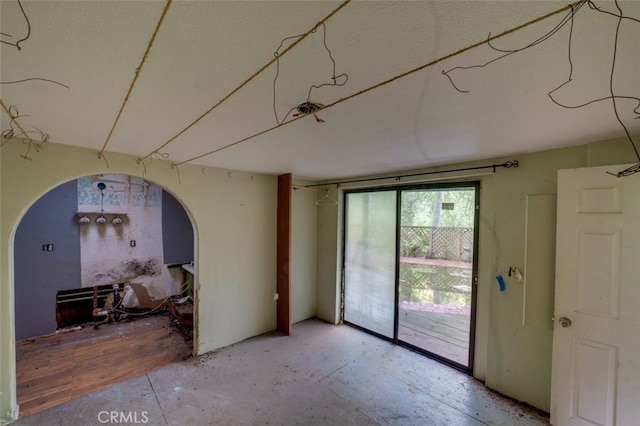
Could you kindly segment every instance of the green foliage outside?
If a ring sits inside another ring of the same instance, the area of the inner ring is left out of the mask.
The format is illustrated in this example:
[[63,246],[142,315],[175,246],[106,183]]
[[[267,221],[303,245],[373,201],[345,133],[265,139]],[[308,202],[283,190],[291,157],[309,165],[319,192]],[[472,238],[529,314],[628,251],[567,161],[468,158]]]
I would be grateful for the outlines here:
[[[396,191],[391,191],[349,194],[347,206],[347,253],[361,264],[369,264],[377,269],[385,267],[388,260],[393,261],[396,241]],[[401,192],[401,227],[474,228],[475,190],[467,188],[443,190],[407,190]],[[461,306],[470,306],[471,292],[471,278],[465,269],[457,268],[401,264],[400,277],[400,300],[405,302],[443,304]],[[430,238],[428,233],[414,232],[412,238],[401,236],[400,243],[401,256],[414,257],[429,257]],[[460,245],[463,251],[472,253],[472,242]]]
[[[465,188],[461,189],[431,190],[402,191],[401,226],[431,226],[454,227],[473,227],[474,219],[475,191],[472,189]],[[442,203],[453,203],[453,210],[442,210]]]

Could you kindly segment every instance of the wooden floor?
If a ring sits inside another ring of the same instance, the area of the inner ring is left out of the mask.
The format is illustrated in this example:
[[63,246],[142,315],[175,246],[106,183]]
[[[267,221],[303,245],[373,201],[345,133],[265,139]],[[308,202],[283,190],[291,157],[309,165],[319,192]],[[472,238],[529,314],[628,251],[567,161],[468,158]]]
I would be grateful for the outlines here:
[[468,314],[428,312],[404,309],[400,308],[398,338],[403,341],[448,359],[464,366],[468,366],[470,318]]
[[192,344],[183,337],[173,325],[167,313],[134,320],[102,325],[97,329],[91,326],[75,331],[20,341],[16,345],[17,371],[17,397],[21,416],[27,416],[86,394],[141,375],[189,357],[192,351]]

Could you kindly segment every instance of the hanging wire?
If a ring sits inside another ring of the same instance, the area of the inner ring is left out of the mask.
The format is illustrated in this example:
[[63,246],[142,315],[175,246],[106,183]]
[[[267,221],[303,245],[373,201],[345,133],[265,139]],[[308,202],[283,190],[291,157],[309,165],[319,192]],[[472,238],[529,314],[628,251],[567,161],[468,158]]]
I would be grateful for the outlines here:
[[[568,43],[568,52],[569,74],[568,79],[547,93],[551,101],[561,107],[571,109],[581,108],[594,103],[608,100],[612,101],[614,114],[633,150],[636,158],[640,162],[640,153],[628,129],[619,114],[616,100],[626,99],[637,101],[637,106],[632,110],[640,119],[640,98],[633,96],[617,95],[614,90],[614,79],[618,47],[618,43],[620,28],[624,18],[640,24],[640,20],[624,15],[622,10],[617,0],[614,1],[619,14],[603,10],[594,4],[592,0],[583,0],[575,4],[569,5],[570,11],[553,29],[532,42],[521,48],[508,50],[495,47],[489,39],[487,43],[492,49],[505,54],[481,64],[463,67],[455,67],[442,72],[449,80],[454,88],[461,93],[470,93],[466,90],[459,89],[449,74],[456,70],[466,70],[476,68],[483,68],[512,54],[517,53],[537,45],[547,40],[558,32],[565,24],[570,24]],[[572,47],[573,41],[574,17],[580,8],[586,4],[592,9],[600,13],[611,15],[617,18],[617,23],[613,48],[613,55],[609,80],[609,86],[610,96],[594,99],[578,105],[568,105],[560,102],[554,98],[554,94],[566,85],[572,82],[573,72]],[[620,172],[616,176],[628,176],[637,172],[638,167],[634,166]]]
[[50,136],[49,134],[43,131],[36,127],[37,126],[32,125],[32,126],[35,130],[35,133],[39,133],[41,142],[37,147],[39,151],[39,147],[43,144],[49,142]]
[[[209,109],[203,113],[188,125],[156,149],[140,159],[145,159],[154,153],[164,148],[174,141],[222,104],[250,82],[276,61],[278,59],[274,58],[267,63],[254,73],[242,83],[228,94],[221,99]],[[310,34],[317,28],[318,24],[316,25],[299,38],[285,49],[278,57],[282,57]],[[328,15],[319,22],[323,23],[327,21],[348,4],[352,0],[346,0],[342,3]]]
[[[639,162],[640,162],[640,154],[634,141],[630,134],[628,129],[620,117],[618,112],[614,90],[613,86],[614,76],[617,54],[618,43],[620,26],[621,26],[623,13],[619,5],[618,0],[615,0],[615,5],[619,12],[619,16],[615,34],[611,71],[609,84],[614,113],[618,122],[624,130],[625,134],[633,149]],[[619,172],[618,175],[626,176],[639,172],[638,167],[633,167]]]
[[640,172],[640,163],[635,165],[634,165],[624,170],[618,172],[614,174],[615,173],[605,172],[608,174],[618,177],[626,177]]
[[[19,156],[27,160],[33,160],[29,156],[32,146],[35,146],[36,152],[39,152],[43,144],[47,143],[50,137],[49,135],[36,127],[32,125],[35,130],[24,130],[24,129],[17,120],[23,117],[29,117],[29,115],[19,115],[18,108],[14,105],[12,105],[7,108],[3,101],[0,99],[3,108],[10,118],[11,118],[8,129],[4,129],[1,134],[4,140],[0,144],[0,149],[8,142],[16,138],[24,137],[28,140],[22,144],[27,143],[27,149],[26,153]],[[39,134],[40,136],[41,142],[34,141],[29,135],[34,133]],[[14,124],[20,131],[19,133],[15,133]]]
[[143,169],[143,176],[146,176],[147,172],[147,167],[153,162],[154,158],[156,159],[163,160],[167,160],[169,157],[169,153],[164,152],[166,153],[155,152],[152,156],[145,158],[147,159],[138,158],[137,163],[142,165]]
[[179,168],[179,164],[177,164],[173,163],[171,166],[172,169],[175,169],[178,177],[178,183],[181,184],[181,176]]
[[[616,15],[608,11],[604,11],[596,6],[591,0],[587,3],[591,9],[598,12],[614,16],[618,18],[618,23],[616,27],[612,61],[609,85],[611,96],[591,100],[582,104],[574,105],[569,105],[561,103],[554,98],[553,94],[560,89],[572,81],[573,69],[573,65],[571,51],[572,45],[573,19],[571,23],[571,30],[569,36],[568,59],[570,68],[569,75],[566,81],[548,93],[548,95],[552,102],[561,107],[571,109],[581,108],[594,103],[608,100],[612,101],[615,117],[623,129],[627,138],[631,145],[638,160],[640,161],[640,155],[636,146],[626,126],[620,117],[617,108],[616,99],[625,99],[638,101],[638,105],[633,109],[634,113],[640,117],[640,98],[631,96],[623,96],[614,94],[613,83],[617,54],[617,50],[620,25],[624,18],[640,23],[640,20],[633,18],[624,16],[616,0],[615,4],[618,8],[620,14]],[[627,176],[626,171],[622,171],[622,176]]]
[[11,105],[7,108],[3,102],[3,106],[10,119],[9,128],[2,130],[2,136],[5,140],[3,144],[12,139],[21,136],[26,136],[26,132],[20,127],[21,132],[17,134],[14,128],[14,124],[19,128],[19,124],[17,121],[18,118],[24,117],[28,117],[28,115],[21,116],[18,109],[16,105]]
[[[273,83],[273,109],[276,121],[279,125],[285,122],[289,116],[296,110],[301,114],[314,114],[317,110],[321,109],[323,105],[315,102],[310,101],[313,89],[318,89],[329,86],[336,87],[341,87],[345,85],[349,78],[348,74],[344,73],[336,76],[336,63],[331,51],[327,45],[326,36],[326,26],[324,22],[319,22],[310,33],[315,33],[318,27],[322,25],[323,33],[323,44],[325,49],[332,64],[332,72],[331,83],[316,84],[312,84],[309,89],[305,102],[290,109],[285,115],[282,120],[279,119],[276,106],[276,85],[280,71],[279,52],[286,41],[303,36],[301,35],[292,36],[284,38],[274,53],[276,61],[276,74]],[[316,120],[320,122],[324,121],[316,116]]]
[[[601,9],[589,0],[588,5],[592,10],[618,18],[614,40],[613,52],[609,82],[610,96],[594,99],[584,103],[576,105],[569,105],[561,103],[554,98],[553,94],[560,89],[572,81],[573,69],[573,65],[571,53],[572,44],[573,20],[569,37],[568,60],[570,68],[569,75],[566,81],[548,93],[549,98],[557,105],[564,108],[571,109],[581,108],[594,103],[608,100],[612,101],[614,114],[634,152],[637,159],[640,161],[640,154],[636,145],[627,127],[621,118],[618,111],[616,100],[620,99],[635,100],[639,104],[632,110],[640,119],[640,98],[632,96],[628,96],[616,95],[613,88],[620,27],[624,18],[634,22],[640,23],[640,20],[630,17],[624,15],[622,10],[619,5],[617,0],[614,1],[619,13],[618,15]],[[608,173],[619,177],[629,176],[638,172],[640,168],[640,164],[621,171],[616,174]]]
[[[31,25],[27,15],[20,1],[21,0],[16,0],[20,8],[27,25],[27,35],[23,38],[18,40],[14,43],[9,42],[4,40],[0,40],[0,42],[13,46],[17,48],[17,50],[22,50],[19,44],[26,40],[30,37],[31,31]],[[2,33],[1,34],[8,37],[12,37],[10,34]]]
[[496,48],[492,43],[491,33],[489,33],[487,40],[487,45],[493,50],[504,53],[504,54],[488,61],[482,64],[478,64],[469,66],[458,66],[442,71],[442,74],[448,78],[454,88],[461,93],[469,93],[469,91],[460,89],[454,82],[452,78],[449,74],[454,71],[459,70],[466,70],[486,67],[493,63],[501,60],[513,54],[520,52],[538,45],[549,39],[568,23],[571,23],[571,28],[573,25],[573,17],[575,14],[589,0],[582,0],[577,3],[569,5],[569,11],[555,27],[537,39],[523,47],[516,49],[511,49],[509,50]]
[[115,129],[137,81],[155,40],[157,35],[169,9],[173,0],[167,0],[161,15],[150,40],[140,62],[139,66],[136,68],[134,76],[131,82],[122,104],[120,108],[110,131],[98,155],[99,158],[103,157],[104,152],[110,140]]
[[0,85],[15,84],[32,81],[42,81],[51,83],[59,85],[66,88],[66,89],[70,89],[70,87],[64,84],[57,81],[44,78],[34,77],[32,78],[28,78],[19,80],[11,81],[0,81]]
[[638,19],[628,16],[623,16],[619,6],[616,0],[616,6],[620,12],[620,14],[616,14],[602,9],[593,3],[593,1],[589,0],[588,3],[589,7],[593,10],[606,14],[608,14],[617,18],[624,19],[628,19],[640,23],[640,19]]
[[[513,33],[563,12],[580,3],[585,2],[582,0],[571,5],[565,6],[556,10],[512,28],[489,38],[475,43],[405,72],[383,81],[326,105],[322,106],[318,111],[325,110],[342,103],[391,83],[442,62],[462,54],[489,42]],[[301,115],[279,125],[274,126],[247,137],[183,161],[177,162],[172,164],[178,165],[191,162],[213,154],[237,145],[280,128],[286,125],[293,123],[309,115]]]
[[[13,105],[7,106],[1,98],[0,100],[0,104],[5,112],[10,118],[9,128],[3,130],[1,134],[4,141],[0,144],[0,148],[4,146],[4,144],[13,139],[21,137],[24,137],[28,146],[26,153],[19,156],[27,160],[33,160],[29,155],[33,145],[38,153],[43,144],[49,141],[49,135],[36,127],[32,126],[35,130],[25,130],[19,122],[18,119],[24,117],[28,117],[28,115],[20,115],[17,106]],[[41,142],[34,141],[28,134],[38,133],[41,138]],[[19,132],[14,129],[14,125],[18,128]]]

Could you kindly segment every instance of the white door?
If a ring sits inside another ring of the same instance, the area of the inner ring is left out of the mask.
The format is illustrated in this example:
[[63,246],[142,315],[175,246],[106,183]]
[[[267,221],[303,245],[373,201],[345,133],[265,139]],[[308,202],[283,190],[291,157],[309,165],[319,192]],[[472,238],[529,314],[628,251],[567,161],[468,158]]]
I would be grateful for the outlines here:
[[558,174],[558,201],[556,259],[556,269],[551,406],[551,423],[557,425],[640,425],[640,174],[619,178],[606,173],[620,171],[628,166],[609,166],[585,169],[561,170]]

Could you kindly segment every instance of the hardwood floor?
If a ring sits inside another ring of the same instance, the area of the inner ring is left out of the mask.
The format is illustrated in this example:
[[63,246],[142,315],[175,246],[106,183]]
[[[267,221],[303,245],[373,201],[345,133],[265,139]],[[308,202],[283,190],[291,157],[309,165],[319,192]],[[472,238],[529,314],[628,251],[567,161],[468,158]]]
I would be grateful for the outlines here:
[[469,358],[470,322],[470,316],[466,314],[427,312],[399,308],[399,339],[403,341],[467,367]]
[[17,373],[17,396],[21,416],[26,416],[92,392],[147,373],[167,365],[190,357],[192,352],[192,343],[184,338],[172,324],[170,314],[162,314],[128,321],[101,325],[97,330],[91,325],[75,331],[20,341],[16,343]]

